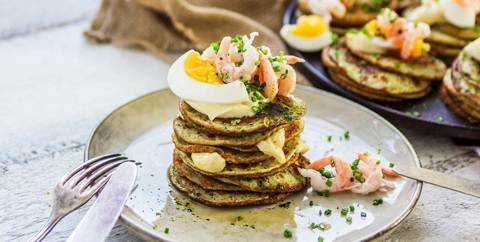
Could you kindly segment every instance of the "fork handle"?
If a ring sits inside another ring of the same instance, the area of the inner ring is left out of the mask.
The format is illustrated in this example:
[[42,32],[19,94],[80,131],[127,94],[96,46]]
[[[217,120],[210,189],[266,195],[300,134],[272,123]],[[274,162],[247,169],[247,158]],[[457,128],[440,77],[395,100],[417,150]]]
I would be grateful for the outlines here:
[[43,240],[51,231],[55,226],[65,215],[54,215],[50,216],[47,222],[44,226],[34,237],[29,240],[29,242],[39,242]]

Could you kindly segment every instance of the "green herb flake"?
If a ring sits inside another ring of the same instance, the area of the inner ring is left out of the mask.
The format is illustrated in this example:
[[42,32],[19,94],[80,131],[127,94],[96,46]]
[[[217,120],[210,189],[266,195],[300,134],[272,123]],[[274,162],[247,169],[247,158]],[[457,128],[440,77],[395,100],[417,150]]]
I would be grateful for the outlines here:
[[417,111],[412,111],[414,112],[410,111],[408,111],[404,113],[406,114],[413,117],[420,117],[421,115],[421,113]]
[[372,204],[375,206],[379,206],[379,205],[383,204],[383,199],[381,198],[377,199],[374,199]]
[[349,210],[348,208],[342,208],[340,212],[342,216],[346,216],[348,214]]
[[332,179],[327,179],[325,183],[327,187],[331,187],[333,184],[334,183],[330,180]]
[[220,47],[220,42],[214,42],[210,44],[210,45],[216,54],[217,52],[218,54],[218,51]]
[[349,208],[349,209],[352,214],[355,210],[355,209],[354,205],[350,205]]
[[289,208],[289,207],[291,203],[292,202],[287,202],[280,204],[279,207],[284,208]]
[[313,206],[314,204],[314,202],[313,201],[309,201],[309,206]]
[[395,164],[390,162],[389,165],[390,168],[392,168],[396,165]]
[[327,136],[327,141],[330,142],[332,141],[332,136],[330,135]]
[[339,38],[340,39],[338,34],[334,33],[333,34],[332,32],[331,37],[332,44],[335,44],[339,42]]
[[381,164],[381,160],[377,160],[376,163],[377,165]]
[[285,229],[283,233],[283,236],[286,238],[292,238],[293,234],[292,233],[289,229]]
[[321,236],[319,236],[317,240],[317,242],[324,242],[324,238]]
[[437,118],[437,122],[441,123],[445,122],[444,118],[440,116]]
[[158,225],[157,224],[153,224],[152,227],[153,230],[157,230],[158,229]]
[[169,234],[169,230],[170,231],[168,227],[167,226],[164,230],[165,235],[166,234]]
[[315,223],[311,223],[309,227],[311,231],[312,230],[315,229],[317,227]]
[[352,223],[352,217],[351,216],[347,216],[346,218],[346,222],[350,224]]
[[332,212],[332,210],[330,209],[326,209],[324,212],[325,216],[330,216]]
[[232,125],[238,125],[241,121],[241,119],[233,119],[235,120],[231,120],[230,123]]
[[344,136],[345,140],[349,140],[350,139],[350,135],[349,131],[345,131]]

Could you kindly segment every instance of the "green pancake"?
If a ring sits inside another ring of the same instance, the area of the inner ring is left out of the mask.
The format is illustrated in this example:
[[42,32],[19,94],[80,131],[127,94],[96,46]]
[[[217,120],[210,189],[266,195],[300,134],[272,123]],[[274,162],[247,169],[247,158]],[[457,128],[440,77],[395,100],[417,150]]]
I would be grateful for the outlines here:
[[240,136],[236,137],[209,133],[201,130],[194,126],[193,126],[186,121],[180,118],[176,118],[173,123],[175,135],[188,143],[201,145],[222,146],[253,146],[272,135],[275,132],[281,129],[285,129],[286,138],[287,140],[299,134],[303,131],[303,120],[296,120],[286,124],[278,126],[273,129],[248,135]]
[[298,167],[305,168],[309,164],[303,156],[300,156],[297,162],[293,165],[284,170],[269,176],[260,177],[256,178],[215,178],[223,182],[230,184],[241,187],[246,190],[260,192],[291,192],[300,190],[304,188],[307,184],[307,179],[300,175],[297,169]]
[[346,48],[344,44],[338,44],[324,49],[322,56],[323,62],[330,71],[335,72],[347,78],[358,86],[362,86],[371,92],[380,95],[404,99],[413,99],[423,97],[430,89],[430,82],[425,80],[412,78],[408,76],[395,73],[384,70],[370,64],[365,60],[363,60],[355,56]]
[[168,176],[171,184],[177,189],[192,199],[206,205],[220,207],[233,207],[255,205],[261,205],[270,204],[282,201],[289,197],[293,193],[267,193],[245,192],[219,191],[206,190],[177,173],[173,167],[169,168]]
[[426,37],[426,41],[431,43],[433,44],[437,44],[446,45],[452,47],[458,47],[462,48],[468,44],[470,42],[467,40],[465,40],[452,35],[447,34],[439,31],[433,30],[432,29],[430,36]]
[[277,96],[274,103],[269,103],[263,111],[251,117],[246,117],[238,119],[233,119],[217,118],[213,120],[210,120],[207,115],[201,113],[192,108],[188,103],[182,101],[179,108],[182,116],[187,122],[195,124],[199,128],[211,133],[233,136],[243,136],[249,134],[261,132],[266,130],[270,130],[278,126],[287,124],[293,121],[301,119],[306,114],[306,106],[304,102],[297,98],[293,97],[289,97]]
[[471,57],[467,54],[463,52],[458,56],[458,57],[454,63],[452,69],[453,72],[457,72],[461,73],[469,84],[477,87],[480,88],[480,63]]
[[375,66],[377,66],[383,69],[405,75],[426,80],[441,80],[445,74],[447,68],[445,64],[440,59],[430,56],[423,56],[417,59],[411,60],[405,60],[391,56],[385,55],[379,55],[364,53],[365,52],[352,51],[353,54]]
[[252,164],[243,165],[229,164],[227,163],[225,167],[222,171],[218,172],[210,172],[202,170],[196,167],[193,162],[189,153],[186,153],[175,148],[174,155],[175,157],[180,159],[187,165],[194,170],[205,175],[215,177],[257,177],[270,175],[280,171],[291,165],[297,161],[299,155],[296,153],[296,149],[299,143],[299,139],[292,139],[285,144],[285,148],[287,151],[285,154],[286,162],[282,163],[278,162],[274,158],[270,158],[261,162]]
[[480,26],[476,26],[472,28],[459,28],[453,25],[446,23],[443,24],[432,26],[432,29],[437,30],[446,34],[460,38],[466,40],[472,41],[478,38],[480,38]]

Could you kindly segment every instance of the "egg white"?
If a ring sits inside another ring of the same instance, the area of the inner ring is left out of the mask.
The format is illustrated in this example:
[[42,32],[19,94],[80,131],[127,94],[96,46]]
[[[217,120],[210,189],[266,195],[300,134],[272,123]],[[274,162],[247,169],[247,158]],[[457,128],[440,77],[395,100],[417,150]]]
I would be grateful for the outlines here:
[[476,15],[474,8],[466,8],[456,3],[451,0],[440,0],[440,7],[443,11],[444,16],[449,22],[458,27],[464,28],[475,27]]
[[289,31],[296,26],[294,25],[285,25],[280,29],[280,34],[287,44],[296,49],[301,51],[308,52],[313,52],[318,51],[331,44],[332,42],[332,35],[330,31],[326,31],[318,36],[312,37],[308,37],[296,36]]
[[171,66],[167,75],[167,80],[170,88],[175,94],[181,98],[188,100],[200,102],[221,104],[222,103],[235,103],[248,102],[250,99],[244,83],[240,81],[235,81],[230,83],[217,85],[200,82],[188,76],[184,69],[186,57],[195,50],[190,50],[178,58]]
[[477,39],[466,46],[464,49],[465,52],[472,57],[477,61],[480,62],[480,38]]

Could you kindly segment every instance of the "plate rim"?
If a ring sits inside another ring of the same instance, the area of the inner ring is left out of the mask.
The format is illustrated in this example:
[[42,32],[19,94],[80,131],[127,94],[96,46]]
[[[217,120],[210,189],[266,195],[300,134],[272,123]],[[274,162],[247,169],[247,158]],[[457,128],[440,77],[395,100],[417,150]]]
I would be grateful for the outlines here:
[[[328,84],[323,84],[326,82],[322,79],[328,79],[332,82],[331,78],[320,72],[314,65],[307,61],[303,63],[298,63],[300,68],[298,69],[305,69],[301,73],[312,78],[309,79],[320,79],[323,83],[321,84],[316,81],[311,82],[314,86],[319,88],[323,86],[324,89],[327,85],[328,90],[360,104],[366,106],[384,114],[415,122],[415,123],[430,127],[436,130],[443,130],[440,128],[445,128],[458,130],[462,132],[462,135],[455,135],[447,131],[442,132],[443,136],[465,139],[471,139],[475,140],[475,136],[471,135],[464,135],[470,132],[480,133],[480,126],[476,127],[468,125],[460,124],[455,125],[450,123],[441,123],[428,120],[409,115],[395,109],[390,108],[378,103],[356,95],[340,86],[341,90],[337,90],[337,88],[333,88]],[[292,0],[286,9],[282,20],[282,24],[291,24],[290,21],[293,16],[294,15],[298,0]],[[284,42],[289,52],[296,55],[304,56],[301,52],[293,48]]]
[[[421,168],[421,164],[417,153],[405,135],[391,123],[383,117],[378,114],[374,111],[360,104],[341,96],[313,87],[302,85],[297,85],[297,89],[308,92],[312,92],[327,96],[341,102],[346,103],[355,107],[366,113],[371,115],[375,118],[380,121],[399,135],[402,141],[406,144],[408,149],[413,155],[416,166]],[[421,194],[423,187],[423,182],[414,180],[415,186],[415,191],[413,195],[413,199],[409,202],[407,207],[402,212],[400,216],[374,233],[359,239],[359,241],[365,241],[377,238],[392,231],[410,215],[416,206]],[[136,222],[134,218],[130,218],[127,214],[128,207],[125,206],[120,216],[120,222],[130,231],[140,238],[165,241],[174,241],[162,234],[154,232],[152,228],[148,229]],[[123,108],[149,96],[164,92],[172,91],[167,87],[165,87],[139,96],[117,107],[112,111],[106,115],[97,124],[90,134],[85,146],[84,155],[84,162],[89,159],[88,155],[93,139],[98,132],[100,128],[107,120],[118,112]]]

